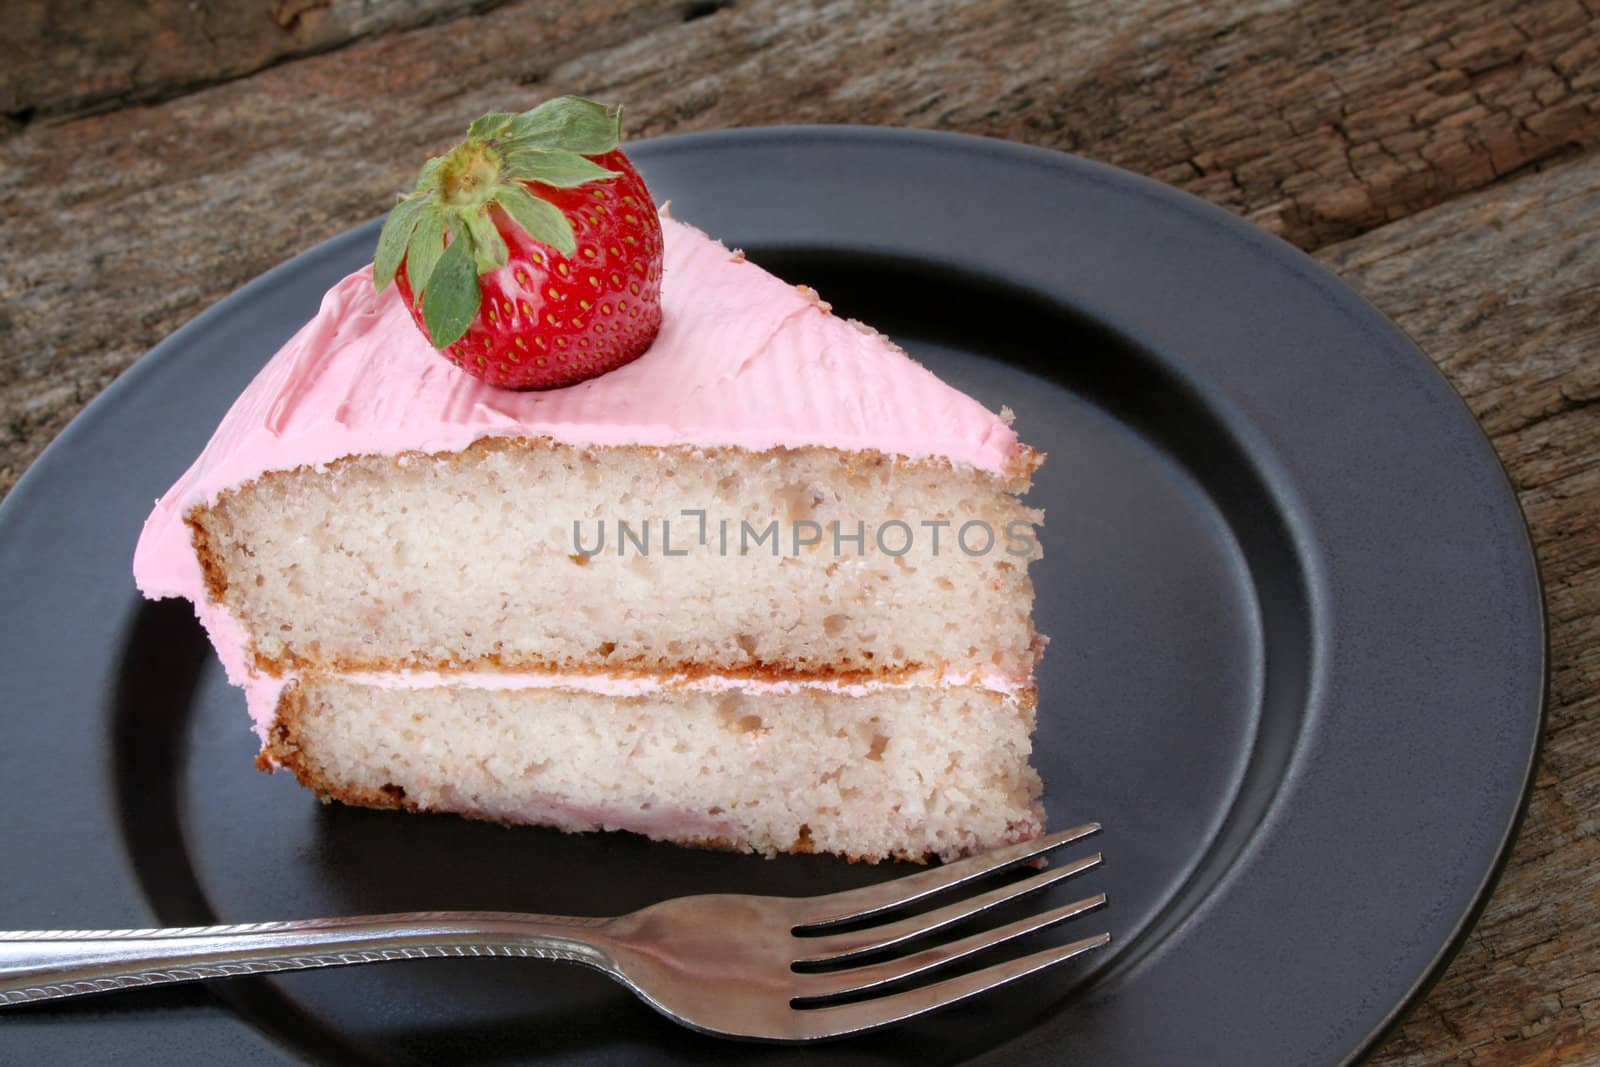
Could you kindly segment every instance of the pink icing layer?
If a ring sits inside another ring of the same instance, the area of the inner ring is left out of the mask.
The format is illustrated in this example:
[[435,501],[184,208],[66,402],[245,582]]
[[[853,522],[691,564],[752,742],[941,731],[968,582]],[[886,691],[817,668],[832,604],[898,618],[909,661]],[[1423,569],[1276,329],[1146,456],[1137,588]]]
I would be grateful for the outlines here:
[[342,672],[337,676],[351,683],[392,690],[409,690],[456,686],[496,691],[532,689],[559,689],[623,697],[638,696],[670,690],[721,692],[734,689],[755,694],[790,694],[810,690],[854,696],[895,689],[935,687],[978,687],[1017,699],[1029,682],[991,668],[969,673],[949,673],[931,669],[918,670],[908,676],[885,680],[799,679],[759,679],[716,674],[694,675],[665,673],[641,674],[481,671],[445,673],[427,670]]
[[[737,690],[753,694],[789,694],[812,691],[858,697],[885,690],[912,688],[969,686],[989,690],[1015,702],[1031,682],[992,668],[965,674],[952,674],[929,669],[891,680],[848,681],[833,679],[763,680],[722,675],[638,674],[484,671],[439,672],[430,670],[343,672],[336,676],[350,683],[388,690],[412,690],[453,687],[494,691],[561,690],[620,697],[638,697],[676,690],[715,692]],[[206,602],[198,612],[220,655],[230,681],[245,688],[249,711],[257,734],[265,741],[284,687],[295,678],[260,675],[250,671],[243,660],[244,636],[226,611]]]
[[246,687],[258,731],[266,728],[282,682],[249,674],[240,627],[219,605],[209,604],[183,515],[191,508],[268,471],[323,465],[346,455],[454,451],[490,436],[546,436],[576,445],[731,446],[754,449],[814,445],[950,461],[999,473],[1016,469],[1021,448],[1006,419],[941,381],[872,329],[833,315],[812,291],[783,282],[690,226],[664,217],[663,328],[646,355],[625,367],[567,389],[521,393],[495,389],[451,366],[425,342],[393,285],[375,294],[369,267],[348,276],[327,293],[318,314],[279,351],[236,401],[199,457],[153,508],[135,551],[134,578],[147,597],[183,596],[193,601],[232,682]]

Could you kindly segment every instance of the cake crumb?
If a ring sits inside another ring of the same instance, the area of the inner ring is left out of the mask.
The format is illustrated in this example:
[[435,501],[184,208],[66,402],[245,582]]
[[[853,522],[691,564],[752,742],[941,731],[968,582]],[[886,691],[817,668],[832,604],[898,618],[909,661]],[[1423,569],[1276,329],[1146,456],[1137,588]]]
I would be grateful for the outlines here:
[[809,286],[801,284],[795,287],[802,297],[816,306],[825,313],[831,313],[832,307],[830,303],[822,299],[817,291]]

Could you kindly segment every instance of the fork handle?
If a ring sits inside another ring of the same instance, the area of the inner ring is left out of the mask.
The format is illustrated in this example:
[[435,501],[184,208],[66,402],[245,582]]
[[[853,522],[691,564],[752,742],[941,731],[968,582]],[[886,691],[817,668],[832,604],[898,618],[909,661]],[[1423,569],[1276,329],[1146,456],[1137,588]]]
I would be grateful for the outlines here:
[[158,929],[0,931],[0,1006],[148,986],[251,974],[431,957],[512,956],[580,962],[617,974],[604,918],[581,918],[493,912],[419,912],[326,919]]

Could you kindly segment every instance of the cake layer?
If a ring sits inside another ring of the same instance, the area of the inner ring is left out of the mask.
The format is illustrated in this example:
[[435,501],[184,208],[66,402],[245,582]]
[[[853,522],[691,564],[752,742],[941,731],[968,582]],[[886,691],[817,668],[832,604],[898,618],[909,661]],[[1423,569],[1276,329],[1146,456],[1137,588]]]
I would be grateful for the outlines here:
[[963,686],[875,686],[854,694],[817,686],[714,690],[666,687],[624,697],[568,688],[396,687],[316,674],[286,687],[263,756],[292,770],[303,784],[330,798],[361,805],[448,812],[501,821],[555,826],[568,831],[622,829],[681,843],[763,852],[831,852],[857,859],[952,857],[1035,836],[1042,828],[1038,778],[1029,765],[1032,705],[988,690]]
[[231,407],[202,454],[158,502],[143,531],[135,557],[135,576],[145,595],[201,597],[200,579],[184,520],[193,508],[266,472],[329,464],[346,456],[459,451],[484,437],[546,437],[578,445],[731,446],[754,450],[818,445],[914,458],[936,458],[1021,481],[1040,457],[1019,442],[1007,419],[945,384],[877,332],[831,314],[813,291],[784,282],[693,228],[664,217],[663,327],[649,350],[635,362],[589,381],[554,391],[518,393],[495,388],[454,368],[426,343],[394,286],[375,293],[370,267],[350,275],[328,292],[317,315],[282,348]]
[[358,457],[324,467],[271,474],[221,495],[190,515],[211,600],[223,604],[249,641],[248,664],[258,671],[489,667],[502,670],[715,671],[720,673],[891,676],[918,669],[995,673],[1026,681],[1035,659],[1028,563],[1039,554],[1032,527],[1042,516],[1019,502],[999,475],[977,469],[816,447],[755,452],[736,448],[605,448],[523,439],[486,439],[458,453]]
[[594,380],[546,393],[506,393],[458,371],[427,346],[394,288],[375,293],[370,269],[345,278],[233,405],[202,454],[154,508],[135,552],[135,578],[146,595],[191,598],[232,682],[245,688],[266,768],[285,767],[326,798],[582,830],[624,828],[667,840],[758,851],[825,851],[863,859],[949,857],[1036,835],[1042,828],[1038,778],[1028,764],[1036,651],[1029,569],[1040,515],[1017,500],[1040,460],[997,414],[939,380],[870,328],[835,317],[813,291],[781,281],[692,228],[664,219],[663,327],[648,353]]

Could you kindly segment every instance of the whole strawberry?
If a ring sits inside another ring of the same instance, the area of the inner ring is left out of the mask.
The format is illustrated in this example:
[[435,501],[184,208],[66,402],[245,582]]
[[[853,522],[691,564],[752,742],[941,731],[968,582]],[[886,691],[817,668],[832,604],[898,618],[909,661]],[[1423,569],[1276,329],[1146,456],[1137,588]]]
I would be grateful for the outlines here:
[[494,385],[514,389],[550,389],[574,384],[631,362],[647,350],[659,329],[662,233],[654,203],[641,177],[620,150],[620,114],[592,101],[563,96],[520,115],[489,113],[473,123],[464,142],[424,165],[413,193],[396,204],[381,232],[375,256],[374,281],[380,292],[393,280],[425,337],[457,367]]

